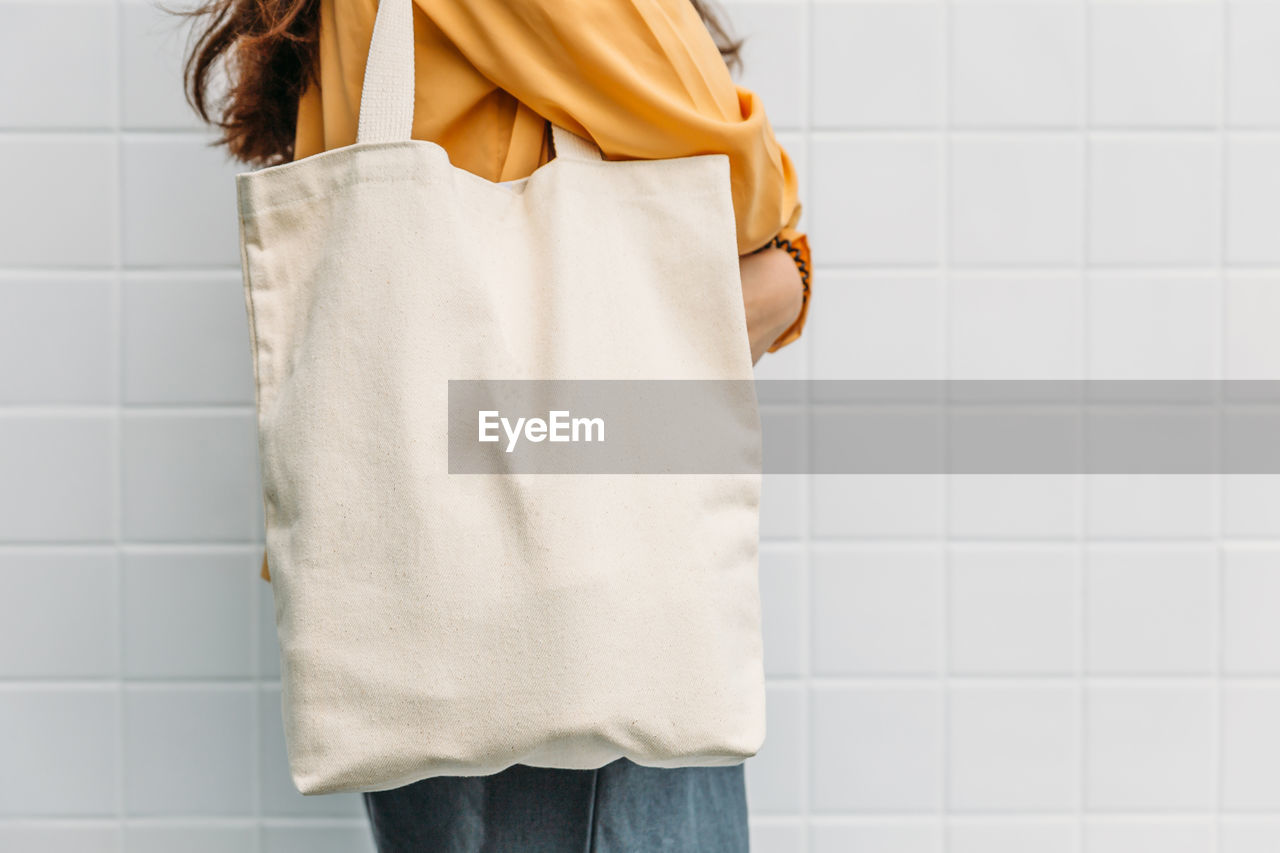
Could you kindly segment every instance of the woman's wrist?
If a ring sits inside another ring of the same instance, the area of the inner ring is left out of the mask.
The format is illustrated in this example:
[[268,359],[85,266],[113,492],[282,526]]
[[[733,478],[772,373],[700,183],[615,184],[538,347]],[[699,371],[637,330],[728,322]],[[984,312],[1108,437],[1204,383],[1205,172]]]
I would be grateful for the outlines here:
[[805,297],[801,275],[790,254],[780,247],[766,246],[762,250],[754,251],[740,258],[744,304],[753,362],[757,361],[796,321],[803,308]]
[[793,317],[793,322],[778,331],[778,335],[764,351],[774,352],[792,343],[801,336],[806,321],[811,293],[810,280],[810,258],[807,238],[805,234],[790,227],[785,227],[767,243],[755,251],[760,252],[771,249],[787,255],[794,266],[800,286],[800,301],[798,311]]
[[789,255],[796,266],[801,280],[804,295],[808,295],[810,275],[804,254],[798,246],[793,245],[791,241],[776,234],[770,241],[752,252],[752,254],[775,248],[781,249]]

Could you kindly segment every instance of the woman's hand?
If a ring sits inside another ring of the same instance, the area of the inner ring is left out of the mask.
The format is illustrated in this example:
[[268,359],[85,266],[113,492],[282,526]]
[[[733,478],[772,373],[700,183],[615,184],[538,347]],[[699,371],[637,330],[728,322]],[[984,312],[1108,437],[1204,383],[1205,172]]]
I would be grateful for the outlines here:
[[803,283],[798,269],[790,254],[780,248],[771,248],[739,257],[745,311],[753,365],[757,362],[772,344],[789,328],[799,315],[803,302]]

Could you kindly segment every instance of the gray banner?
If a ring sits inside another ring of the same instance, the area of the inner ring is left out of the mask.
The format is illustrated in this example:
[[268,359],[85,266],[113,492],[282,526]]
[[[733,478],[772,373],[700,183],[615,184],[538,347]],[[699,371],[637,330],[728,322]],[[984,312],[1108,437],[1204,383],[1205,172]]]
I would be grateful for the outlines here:
[[1167,381],[1153,380],[769,380],[741,381],[589,380],[451,380],[449,384],[449,473],[602,474],[893,474],[1069,474],[1280,474],[1280,380]]

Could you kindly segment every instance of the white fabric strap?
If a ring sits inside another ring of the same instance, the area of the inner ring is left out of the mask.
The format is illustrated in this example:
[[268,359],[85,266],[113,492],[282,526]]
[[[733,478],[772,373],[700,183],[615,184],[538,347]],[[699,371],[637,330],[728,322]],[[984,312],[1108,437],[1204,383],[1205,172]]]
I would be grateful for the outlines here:
[[603,155],[598,146],[592,141],[569,131],[551,122],[553,150],[554,157],[578,160],[603,160]]
[[357,142],[384,142],[410,140],[413,125],[415,76],[414,59],[414,37],[412,20],[413,0],[379,0],[363,81],[357,131]]
[[[410,140],[412,131],[414,114],[415,71],[413,16],[414,0],[379,0],[363,82],[357,130],[357,142],[388,142]],[[552,123],[552,140],[554,156],[580,160],[603,160],[603,154],[593,142]]]

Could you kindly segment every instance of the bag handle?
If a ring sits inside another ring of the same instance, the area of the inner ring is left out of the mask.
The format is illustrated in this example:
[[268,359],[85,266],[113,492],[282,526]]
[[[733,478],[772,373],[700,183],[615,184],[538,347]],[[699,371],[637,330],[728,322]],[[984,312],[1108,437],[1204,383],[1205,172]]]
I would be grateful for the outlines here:
[[[410,140],[413,125],[415,78],[415,50],[413,24],[414,0],[379,0],[362,86],[357,132],[357,142],[389,142]],[[603,160],[603,154],[595,143],[569,131],[549,121],[551,125],[554,157],[579,160]]]

